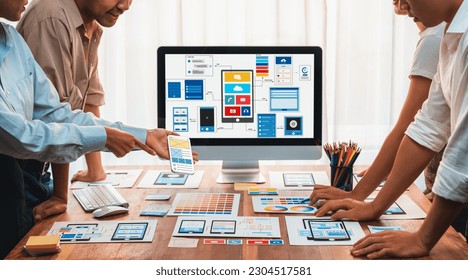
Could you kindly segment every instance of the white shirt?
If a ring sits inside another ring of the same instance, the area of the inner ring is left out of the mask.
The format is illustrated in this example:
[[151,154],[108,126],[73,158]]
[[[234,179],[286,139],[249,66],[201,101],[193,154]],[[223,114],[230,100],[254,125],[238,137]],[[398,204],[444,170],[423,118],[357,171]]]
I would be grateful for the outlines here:
[[428,99],[416,116],[414,121],[405,133],[416,142],[434,151],[440,151],[447,144],[445,152],[436,176],[433,191],[438,196],[457,202],[468,202],[468,34],[468,1],[463,1],[443,38],[440,51],[438,70],[433,80]]
[[420,38],[417,44],[413,59],[412,67],[410,72],[410,76],[419,76],[427,78],[432,80],[437,71],[437,69],[439,58],[440,46],[445,26],[444,22],[434,27],[428,28],[423,31],[419,33]]

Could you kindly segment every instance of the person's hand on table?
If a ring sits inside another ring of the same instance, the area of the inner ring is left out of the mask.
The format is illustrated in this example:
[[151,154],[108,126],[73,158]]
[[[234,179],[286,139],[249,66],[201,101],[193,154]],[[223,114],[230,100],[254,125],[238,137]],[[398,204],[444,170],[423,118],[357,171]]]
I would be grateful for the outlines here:
[[[332,200],[348,198],[352,198],[352,192],[348,192],[332,186],[318,185],[314,185],[314,188],[312,193],[310,196],[310,202],[309,204],[313,206],[320,207],[324,205],[327,201]],[[321,200],[323,201],[318,201]]]
[[417,232],[412,233],[403,231],[384,231],[368,235],[357,242],[356,242],[351,250],[351,255],[358,257],[365,257],[369,259],[373,259],[395,257],[405,258],[412,257],[418,257],[427,256],[430,250],[425,246],[419,237]]
[[67,210],[67,200],[57,196],[53,195],[52,195],[50,199],[47,200],[36,206],[33,210],[33,214],[35,222],[37,222],[47,217],[63,213]]
[[379,214],[372,203],[368,203],[361,201],[348,198],[337,200],[328,201],[314,214],[319,217],[323,216],[332,211],[331,219],[334,220],[346,219],[358,221],[367,221],[375,219],[379,217],[381,213]]
[[105,180],[107,176],[106,172],[103,170],[98,171],[94,170],[95,171],[91,170],[87,169],[89,170],[81,170],[72,176],[71,182],[79,181],[86,182],[93,182]]
[[[171,135],[180,136],[177,133],[163,129],[152,129],[147,131],[147,139],[146,143],[149,147],[155,151],[158,156],[165,159],[169,159],[169,152],[167,140],[167,136]],[[193,159],[196,163],[199,160],[198,153],[192,150]]]

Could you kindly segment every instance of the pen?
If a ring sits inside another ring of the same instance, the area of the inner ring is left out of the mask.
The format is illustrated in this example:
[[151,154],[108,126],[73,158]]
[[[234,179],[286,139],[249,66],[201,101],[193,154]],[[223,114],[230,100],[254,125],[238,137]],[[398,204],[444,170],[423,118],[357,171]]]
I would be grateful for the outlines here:
[[310,202],[310,198],[308,198],[303,200],[299,203],[302,204],[308,204]]

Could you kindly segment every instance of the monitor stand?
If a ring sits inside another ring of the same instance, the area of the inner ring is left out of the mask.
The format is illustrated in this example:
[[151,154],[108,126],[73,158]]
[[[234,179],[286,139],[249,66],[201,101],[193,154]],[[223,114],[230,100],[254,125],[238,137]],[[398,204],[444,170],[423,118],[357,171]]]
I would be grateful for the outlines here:
[[258,161],[223,161],[221,174],[217,178],[216,182],[221,184],[228,183],[244,182],[259,183],[264,183],[266,182],[265,178],[261,175]]

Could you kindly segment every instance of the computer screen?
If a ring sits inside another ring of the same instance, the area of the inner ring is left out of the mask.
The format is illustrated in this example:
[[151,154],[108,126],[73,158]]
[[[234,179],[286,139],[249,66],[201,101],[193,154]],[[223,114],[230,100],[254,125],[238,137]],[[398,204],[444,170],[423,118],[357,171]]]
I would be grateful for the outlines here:
[[318,47],[159,47],[158,53],[158,126],[191,138],[193,149],[198,151],[201,160],[223,160],[223,165],[233,161],[235,166],[242,165],[260,160],[307,160],[320,158],[322,137],[322,50]]

